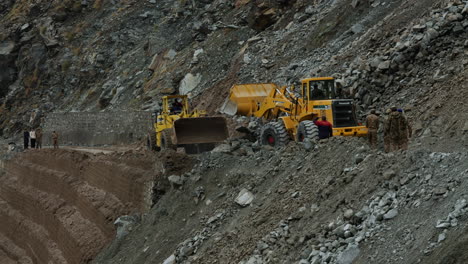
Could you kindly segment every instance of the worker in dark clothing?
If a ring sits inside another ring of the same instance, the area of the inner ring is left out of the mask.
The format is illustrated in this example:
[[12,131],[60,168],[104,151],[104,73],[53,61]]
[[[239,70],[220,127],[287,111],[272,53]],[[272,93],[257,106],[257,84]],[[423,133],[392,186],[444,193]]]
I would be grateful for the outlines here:
[[177,100],[174,100],[171,106],[171,112],[176,113],[176,114],[181,112],[183,107],[182,103]]
[[29,145],[29,137],[30,139],[29,133],[26,129],[23,134],[24,138],[24,150],[28,149]]
[[378,142],[377,136],[377,132],[379,128],[379,118],[376,114],[376,112],[373,108],[368,116],[367,115],[366,122],[366,126],[368,129],[368,136],[370,147],[374,149],[377,147],[377,140]]
[[327,121],[326,116],[322,116],[321,121],[320,121],[318,117],[313,120],[314,124],[318,127],[319,133],[319,139],[325,139],[333,136],[333,128],[331,123]]

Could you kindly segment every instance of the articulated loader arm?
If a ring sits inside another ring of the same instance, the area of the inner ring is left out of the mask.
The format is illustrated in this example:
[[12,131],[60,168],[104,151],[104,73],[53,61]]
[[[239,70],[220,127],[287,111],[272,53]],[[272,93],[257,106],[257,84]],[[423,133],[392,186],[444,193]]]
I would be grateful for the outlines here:
[[291,93],[284,87],[279,88],[276,84],[268,83],[263,84],[252,84],[234,85],[231,89],[229,98],[225,103],[221,110],[224,113],[232,115],[237,115],[263,117],[267,119],[276,118],[280,112],[291,114],[295,105],[293,102],[295,99]]

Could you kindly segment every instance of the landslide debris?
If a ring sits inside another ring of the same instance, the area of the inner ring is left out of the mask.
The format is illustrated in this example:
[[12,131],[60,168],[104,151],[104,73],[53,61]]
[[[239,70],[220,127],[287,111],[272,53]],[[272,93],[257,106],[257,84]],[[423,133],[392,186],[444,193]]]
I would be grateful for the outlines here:
[[[178,263],[352,263],[418,263],[433,259],[434,253],[447,244],[458,243],[457,238],[466,227],[467,195],[466,191],[468,167],[466,151],[439,152],[413,145],[410,151],[387,153],[369,150],[364,139],[352,138],[334,138],[321,142],[309,152],[300,145],[293,143],[278,151],[264,146],[251,153],[241,150],[250,146],[245,141],[231,143],[240,146],[227,151],[206,153],[199,156],[193,170],[178,175],[183,182],[164,194],[148,213],[144,215],[140,224],[122,240],[116,241],[96,259],[94,263],[160,263],[173,258]],[[240,196],[248,199],[241,199],[248,202],[239,204]]]

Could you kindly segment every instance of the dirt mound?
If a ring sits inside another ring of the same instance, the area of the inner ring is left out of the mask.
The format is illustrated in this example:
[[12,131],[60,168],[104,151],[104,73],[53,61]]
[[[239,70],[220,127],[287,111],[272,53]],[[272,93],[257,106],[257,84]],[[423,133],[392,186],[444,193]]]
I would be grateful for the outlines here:
[[[45,150],[31,150],[20,154],[5,163],[5,169],[1,177],[0,197],[2,204],[1,214],[3,222],[1,233],[6,240],[2,240],[1,247],[12,260],[24,262],[23,258],[39,263],[47,263],[51,261],[55,263],[85,263],[91,260],[115,235],[114,219],[122,215],[145,212],[151,205],[151,189],[153,185],[154,171],[154,156],[149,153],[137,153],[130,151],[105,155],[101,154],[97,155],[77,151],[44,149]],[[18,228],[24,231],[20,234],[14,234],[9,230],[17,230]]]

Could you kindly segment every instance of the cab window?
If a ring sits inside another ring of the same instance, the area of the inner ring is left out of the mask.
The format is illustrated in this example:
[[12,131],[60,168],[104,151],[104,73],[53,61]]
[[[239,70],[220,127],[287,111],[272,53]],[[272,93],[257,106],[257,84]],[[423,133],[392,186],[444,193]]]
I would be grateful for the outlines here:
[[335,92],[334,80],[326,80],[322,81],[310,81],[310,92],[309,92],[311,101],[312,100],[324,100],[333,99],[336,97]]

